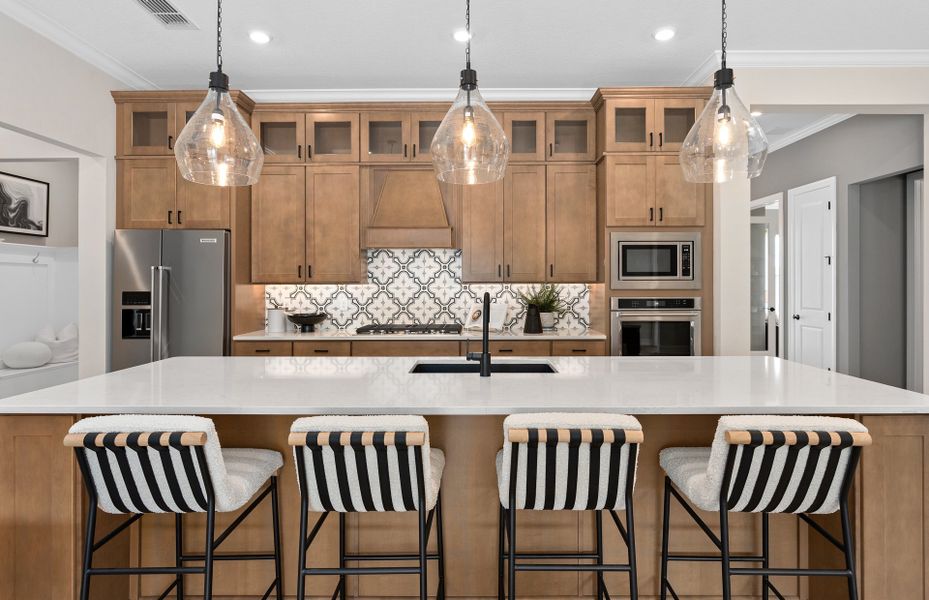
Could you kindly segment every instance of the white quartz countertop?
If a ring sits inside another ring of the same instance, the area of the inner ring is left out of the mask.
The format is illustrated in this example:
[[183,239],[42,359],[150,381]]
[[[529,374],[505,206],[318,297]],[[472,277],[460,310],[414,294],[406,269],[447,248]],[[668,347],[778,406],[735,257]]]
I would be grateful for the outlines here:
[[[271,357],[177,357],[0,400],[0,414],[180,413],[185,414],[353,414],[492,415],[540,411],[611,411],[635,414],[904,414],[929,413],[929,396],[774,358],[754,357],[556,357],[522,362],[550,362],[557,370],[556,374],[496,374],[486,379],[474,374],[411,374],[410,369],[418,362],[456,362],[462,359],[411,358]],[[515,358],[495,362],[518,362]]]
[[[356,334],[353,330],[319,331],[304,333],[297,331],[289,331],[285,333],[269,333],[264,330],[234,336],[233,341],[374,341],[378,340],[387,341],[404,340],[409,341],[456,341],[479,340],[483,337],[481,331],[473,330],[465,330],[460,334],[408,334],[404,333],[388,334]],[[591,329],[582,330],[558,329],[536,334],[524,334],[519,330],[508,330],[488,333],[491,341],[553,341],[564,340],[569,341],[583,340],[598,341],[607,339],[604,333]]]

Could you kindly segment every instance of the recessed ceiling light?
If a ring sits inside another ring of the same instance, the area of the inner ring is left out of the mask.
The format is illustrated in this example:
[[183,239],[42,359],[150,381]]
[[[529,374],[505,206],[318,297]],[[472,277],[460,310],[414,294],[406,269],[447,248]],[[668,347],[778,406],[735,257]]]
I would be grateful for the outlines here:
[[269,43],[271,39],[271,37],[267,32],[261,31],[256,30],[249,33],[249,37],[251,41],[257,44],[263,45]]
[[470,39],[471,35],[467,30],[463,29],[459,29],[454,32],[453,36],[455,40],[462,43],[466,42]]
[[668,41],[675,37],[676,33],[676,29],[669,27],[664,27],[655,31],[653,35],[654,39],[658,41]]
[[751,113],[750,113],[752,117],[758,117],[763,115],[763,111],[759,111],[755,110],[757,111],[751,111]]

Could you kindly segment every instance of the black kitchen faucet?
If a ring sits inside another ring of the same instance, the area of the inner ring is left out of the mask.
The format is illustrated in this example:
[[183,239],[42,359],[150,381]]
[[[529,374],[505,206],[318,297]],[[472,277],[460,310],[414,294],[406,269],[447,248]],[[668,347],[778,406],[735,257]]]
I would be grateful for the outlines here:
[[490,294],[485,292],[483,298],[482,325],[482,350],[480,353],[474,352],[467,353],[466,359],[470,361],[480,361],[480,377],[490,377],[491,373],[491,356],[489,348],[490,299]]

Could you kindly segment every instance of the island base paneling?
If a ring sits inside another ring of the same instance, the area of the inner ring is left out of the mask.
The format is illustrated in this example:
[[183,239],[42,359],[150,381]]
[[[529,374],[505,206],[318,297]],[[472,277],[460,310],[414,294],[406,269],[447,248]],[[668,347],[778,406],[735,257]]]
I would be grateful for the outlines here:
[[[71,451],[60,444],[75,416],[69,415],[0,416],[0,583],[0,598],[78,598],[81,548],[87,502]],[[863,416],[875,443],[865,451],[852,495],[863,600],[929,598],[926,518],[929,508],[929,415]],[[432,444],[447,453],[443,484],[448,596],[460,598],[496,597],[498,496],[493,458],[502,443],[502,416],[429,416]],[[658,598],[663,473],[658,466],[658,451],[671,445],[709,445],[715,428],[717,416],[655,415],[640,417],[645,433],[637,474],[635,505],[640,597]],[[213,415],[224,447],[276,448],[285,455],[285,464],[280,473],[284,578],[285,595],[294,598],[299,498],[291,450],[285,443],[293,416]],[[519,511],[519,546],[536,550],[593,550],[594,524],[592,513]],[[94,559],[97,566],[174,564],[173,515],[148,515]],[[416,514],[349,514],[347,551],[414,551],[416,543]],[[835,566],[836,549],[816,541],[816,534],[791,515],[776,515],[771,518],[772,566]],[[553,600],[593,596],[595,587],[589,573],[519,573],[516,591],[520,597]],[[228,600],[261,596],[272,579],[272,564],[218,562],[215,578],[216,597]],[[718,563],[671,565],[670,577],[682,598],[720,598],[721,578]],[[92,599],[155,599],[169,582],[167,577],[148,576],[143,578],[101,577],[93,582]],[[408,598],[418,596],[415,576],[350,577],[347,593],[354,598]],[[264,504],[223,545],[222,551],[267,551],[273,543]],[[787,598],[820,600],[846,597],[845,586],[837,581],[773,578]],[[714,548],[679,506],[672,509],[672,551],[710,554]],[[730,517],[733,552],[758,552],[761,535],[758,515],[736,514]],[[333,514],[325,524],[309,558],[313,566],[336,566],[338,546],[337,519]],[[201,552],[205,541],[203,515],[185,515],[185,551]],[[606,561],[626,561],[625,548],[607,517],[604,532]],[[735,577],[734,598],[761,598],[758,578]],[[308,578],[310,597],[328,599],[336,583],[334,578]],[[606,575],[612,598],[627,597],[628,579],[622,574]],[[98,513],[98,538],[124,518]],[[187,577],[189,597],[198,598],[202,577]],[[217,533],[233,520],[235,513],[218,516]],[[433,594],[438,576],[433,565],[428,575]],[[719,517],[709,512],[702,515],[714,528]],[[832,515],[820,521],[833,530]]]

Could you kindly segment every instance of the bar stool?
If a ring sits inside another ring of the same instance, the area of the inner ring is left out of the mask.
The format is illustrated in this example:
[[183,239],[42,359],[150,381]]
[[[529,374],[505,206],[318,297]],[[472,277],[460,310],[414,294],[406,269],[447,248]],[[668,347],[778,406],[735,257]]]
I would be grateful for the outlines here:
[[[610,598],[602,575],[607,572],[627,572],[630,576],[630,598],[638,598],[633,506],[632,502],[638,446],[643,440],[641,425],[635,418],[626,415],[592,413],[584,414],[539,413],[508,416],[503,422],[504,445],[495,458],[500,502],[499,524],[498,599],[504,599],[504,569],[508,570],[508,599],[515,600],[516,573],[520,571],[552,571],[593,572],[597,573],[597,599]],[[552,553],[516,552],[516,510],[572,510],[595,511],[596,547],[593,552],[558,552]],[[628,550],[628,564],[603,564],[602,513],[607,510]],[[592,560],[595,564],[564,564],[548,562],[519,562],[529,560],[577,560]],[[615,511],[626,511],[625,528]]]
[[[852,535],[848,506],[848,495],[862,447],[872,444],[866,427],[854,420],[841,418],[794,416],[727,416],[720,419],[711,448],[667,448],[660,452],[660,463],[665,472],[661,575],[661,599],[665,600],[668,593],[679,598],[668,579],[668,562],[673,561],[691,562],[720,561],[722,566],[723,600],[731,599],[731,575],[761,576],[763,598],[769,598],[769,591],[783,600],[782,595],[770,580],[770,576],[829,576],[846,578],[850,600],[858,598]],[[772,568],[769,564],[769,517],[770,513],[794,513],[844,554],[845,569]],[[720,552],[719,556],[669,554],[671,496],[677,500]],[[762,549],[760,555],[734,555],[730,553],[728,519],[729,512],[761,512],[762,526]],[[830,513],[841,513],[843,535],[841,542],[807,515]],[[721,536],[717,536],[690,505],[705,511],[719,511]],[[761,567],[732,567],[735,562],[760,563]]]
[[[177,599],[184,599],[184,574],[204,574],[204,599],[212,598],[214,560],[271,560],[274,566],[274,578],[264,597],[276,590],[276,600],[282,600],[277,474],[283,463],[281,454],[275,451],[256,449],[221,449],[213,421],[203,417],[122,415],[86,418],[74,424],[63,443],[73,448],[90,499],[82,568],[81,600],[89,599],[91,577],[98,575],[176,575],[160,598],[175,590]],[[175,565],[171,567],[93,568],[93,554],[147,513],[173,513],[175,517]],[[269,496],[271,500],[274,551],[261,553],[215,555],[215,551],[258,505]],[[184,554],[182,514],[195,512],[206,513],[206,536],[203,554]],[[107,513],[133,515],[95,542],[97,507]],[[215,513],[237,511],[251,499],[250,503],[219,537],[214,537]],[[202,567],[184,566],[190,562],[204,562]]]
[[[427,560],[438,560],[438,580],[437,598],[445,599],[444,550],[440,486],[446,458],[441,450],[430,448],[428,424],[422,416],[320,416],[297,419],[292,425],[288,443],[293,446],[301,497],[297,592],[298,600],[304,600],[306,577],[313,575],[339,575],[339,581],[332,597],[346,598],[345,576],[349,575],[414,574],[420,578],[420,600],[427,599]],[[347,554],[345,546],[346,514],[354,512],[414,512],[418,515],[418,553]],[[339,513],[339,568],[306,568],[308,551],[326,519],[332,512]],[[347,562],[361,563],[378,561],[418,561],[416,566],[385,567],[369,566],[346,567]],[[427,546],[434,522],[436,531],[437,553],[428,553]],[[321,513],[308,534],[308,514],[309,510]]]

